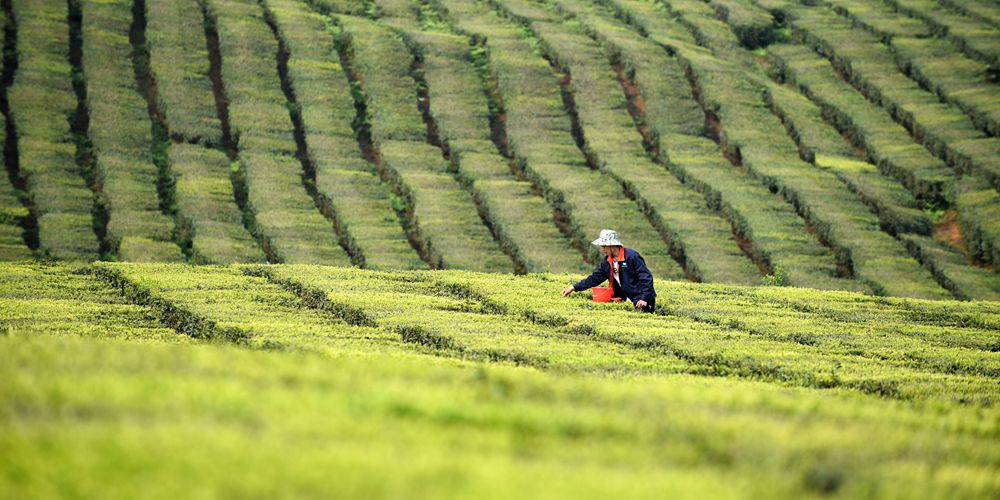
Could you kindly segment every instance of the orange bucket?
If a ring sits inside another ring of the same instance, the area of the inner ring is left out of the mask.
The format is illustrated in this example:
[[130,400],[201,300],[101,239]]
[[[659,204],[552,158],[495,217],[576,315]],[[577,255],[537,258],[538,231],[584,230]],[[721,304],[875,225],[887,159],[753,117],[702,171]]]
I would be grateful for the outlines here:
[[618,298],[613,298],[613,289],[610,287],[592,287],[593,299],[594,302],[609,302],[613,300],[618,301],[622,299]]

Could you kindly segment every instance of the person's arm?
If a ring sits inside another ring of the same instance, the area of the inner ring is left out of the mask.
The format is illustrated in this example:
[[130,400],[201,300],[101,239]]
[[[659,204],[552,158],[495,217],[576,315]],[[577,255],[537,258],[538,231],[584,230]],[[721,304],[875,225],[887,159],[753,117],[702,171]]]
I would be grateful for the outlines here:
[[602,261],[600,267],[594,270],[591,275],[573,285],[573,286],[564,288],[562,292],[563,296],[566,296],[575,291],[581,291],[589,289],[600,284],[608,279],[610,275],[610,266],[606,261]]
[[632,264],[637,278],[636,288],[641,292],[637,299],[647,302],[651,300],[655,297],[655,293],[653,283],[653,278],[651,273],[641,256],[636,254]]

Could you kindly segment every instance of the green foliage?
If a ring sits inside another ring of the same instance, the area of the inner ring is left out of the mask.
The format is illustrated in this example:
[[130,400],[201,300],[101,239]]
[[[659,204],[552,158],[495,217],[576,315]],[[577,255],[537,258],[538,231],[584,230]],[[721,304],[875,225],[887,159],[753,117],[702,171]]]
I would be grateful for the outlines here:
[[883,107],[933,154],[958,172],[972,172],[994,180],[995,186],[1000,186],[1000,162],[995,157],[995,151],[1000,149],[1000,141],[982,136],[982,130],[957,107],[943,105],[935,94],[898,71],[896,58],[889,47],[883,45],[880,39],[861,29],[849,27],[832,12],[821,9],[796,10],[796,20],[791,23],[805,33],[806,40],[830,59],[835,67],[872,100]]
[[435,9],[431,5],[424,3],[420,3],[418,8],[419,16],[419,20],[422,30],[430,32],[450,33],[453,31],[448,23],[444,21]]
[[711,0],[711,4],[720,17],[729,24],[742,46],[752,50],[765,47],[774,42],[779,30],[775,25],[775,21],[770,13],[747,0]]
[[689,64],[703,109],[716,109],[720,125],[720,145],[758,181],[774,193],[782,196],[810,225],[835,254],[838,264],[851,268],[858,280],[881,294],[903,294],[916,297],[939,298],[950,296],[907,252],[904,245],[878,227],[875,217],[866,209],[857,195],[838,182],[832,173],[809,167],[800,159],[797,146],[791,138],[781,132],[784,124],[763,104],[763,73],[746,51],[733,50],[733,35],[705,4],[684,0],[675,3],[683,7],[681,16],[686,26],[690,26],[699,44],[713,53],[715,61],[693,51],[686,45],[669,42]]
[[149,52],[149,67],[156,80],[156,90],[161,108],[173,137],[208,146],[220,146],[222,142],[222,131],[216,111],[212,82],[208,76],[210,68],[210,59],[205,40],[205,20],[199,3],[195,0],[180,0],[172,2],[146,2],[146,42]]
[[[577,16],[579,29],[569,30],[547,24],[536,23],[541,38],[548,41],[547,54],[576,79],[572,87],[575,101],[582,103],[574,110],[586,141],[586,150],[605,174],[634,199],[657,232],[628,229],[637,248],[656,247],[655,239],[669,241],[666,253],[643,255],[662,277],[689,277],[701,281],[751,283],[759,279],[759,272],[733,242],[731,226],[705,206],[704,196],[649,158],[632,119],[620,111],[629,107],[640,108],[644,85],[629,103],[621,86],[631,84],[624,70],[616,77],[608,68],[608,61],[616,58],[628,60],[637,75],[641,70],[645,79],[645,67],[632,63],[631,53],[616,54],[611,46],[602,47],[610,53],[604,57],[601,45],[584,34],[600,39],[599,33],[611,24],[593,12]],[[635,39],[616,32],[614,41],[633,49]],[[636,109],[634,118],[641,123],[647,119],[641,110]],[[684,269],[678,269],[673,260],[680,260]],[[585,7],[568,5],[567,9],[581,9]],[[647,152],[655,157],[655,146]]]
[[[891,299],[793,288],[753,288],[683,283],[660,284],[657,315],[634,313],[627,305],[597,304],[582,296],[560,297],[567,275],[502,276],[453,271],[387,272],[314,266],[199,267],[165,264],[99,264],[85,274],[59,266],[0,264],[0,350],[0,407],[15,410],[4,420],[0,485],[19,496],[39,491],[128,497],[153,480],[166,499],[194,487],[253,495],[279,495],[290,487],[319,496],[333,492],[328,473],[339,473],[334,493],[393,498],[400,492],[468,496],[579,495],[680,496],[864,494],[874,488],[886,495],[983,497],[995,490],[998,361],[992,351],[1000,318],[996,304]],[[943,455],[962,478],[921,472],[939,465]],[[496,473],[512,478],[498,485]]]
[[[488,49],[460,35],[439,35],[411,29],[406,31],[412,49],[422,54],[423,69],[417,86],[425,86],[429,103],[429,112],[441,141],[447,144],[451,164],[461,185],[471,193],[481,216],[502,248],[514,261],[515,272],[535,272],[548,270],[577,271],[584,264],[579,254],[551,221],[553,217],[552,208],[546,204],[543,198],[535,194],[529,182],[519,180],[511,170],[507,159],[498,152],[498,147],[505,148],[502,132],[494,132],[493,126],[502,130],[501,118],[502,104],[489,63]],[[391,21],[406,25],[407,17],[392,17]]]
[[353,265],[377,268],[405,269],[426,267],[408,241],[394,209],[391,189],[374,174],[376,168],[358,155],[358,143],[371,140],[371,117],[359,82],[349,77],[350,68],[341,66],[335,44],[344,52],[345,59],[351,57],[349,40],[336,41],[342,34],[339,27],[324,16],[317,15],[299,3],[286,0],[271,0],[268,5],[273,21],[289,52],[287,77],[295,92],[310,162],[314,169],[315,199],[321,210],[334,220],[342,245],[350,252]]
[[923,214],[934,223],[938,222],[947,210],[944,208],[940,208],[933,205],[926,205],[922,210]]
[[[453,175],[451,166],[444,161],[442,149],[427,143],[428,125],[434,123],[431,116],[424,117],[417,105],[418,87],[426,83],[414,70],[414,56],[397,33],[369,21],[340,15],[337,20],[351,37],[353,46],[352,64],[364,82],[363,90],[372,115],[372,140],[380,155],[383,176],[392,180],[396,194],[408,203],[403,212],[411,240],[420,242],[426,259],[436,267],[490,271],[513,271],[510,257],[504,254],[480,216],[475,200]],[[416,24],[416,19],[407,19],[411,23]]]
[[54,0],[35,2],[17,2],[12,4],[12,12],[17,22],[18,44],[18,64],[14,82],[7,90],[11,119],[16,127],[20,174],[26,181],[26,189],[36,208],[39,252],[41,256],[76,261],[89,261],[98,258],[98,242],[92,229],[94,196],[78,169],[75,160],[74,138],[67,118],[74,115],[77,104],[72,85],[73,69],[69,62],[69,32],[66,25],[69,14],[67,2]]
[[[691,219],[685,226],[694,245],[715,241],[710,250],[690,251],[689,260],[713,258],[696,266],[697,273],[709,281],[725,281],[725,276],[744,276],[740,283],[758,283],[760,274],[755,270],[747,271],[743,253],[735,247],[727,251],[721,235],[731,232],[743,241],[746,250],[761,267],[778,264],[790,270],[792,284],[822,288],[843,288],[857,285],[846,280],[838,280],[831,277],[836,266],[832,256],[814,240],[800,237],[805,226],[795,210],[751,178],[736,170],[720,152],[719,146],[705,136],[705,112],[691,96],[691,85],[699,80],[689,81],[684,61],[664,54],[659,43],[693,44],[694,37],[676,21],[662,20],[657,9],[647,2],[626,1],[614,4],[619,10],[613,12],[649,33],[650,39],[628,34],[629,27],[608,18],[611,13],[604,9],[588,13],[580,2],[565,1],[561,3],[578,16],[586,14],[587,22],[607,43],[620,50],[622,62],[634,73],[634,81],[645,100],[647,122],[658,136],[660,147],[669,167],[682,181],[702,194],[709,208],[721,214],[731,227],[710,226],[706,219]],[[691,237],[701,231],[718,236],[700,241]]]
[[136,68],[133,61],[134,48],[129,40],[131,10],[128,5],[84,0],[79,3],[83,13],[82,36],[89,43],[84,43],[82,65],[86,72],[87,104],[90,121],[87,133],[92,145],[96,178],[91,183],[106,199],[107,214],[105,239],[110,245],[108,251],[124,260],[169,262],[184,261],[184,256],[178,243],[174,241],[175,221],[168,214],[173,204],[171,178],[167,170],[165,137],[153,137],[145,100],[136,85]]
[[774,29],[773,40],[774,43],[787,43],[792,40],[792,32],[791,28],[787,27],[780,27]]
[[298,147],[294,139],[294,125],[285,105],[289,98],[283,93],[277,64],[271,54],[277,54],[278,43],[262,14],[261,5],[227,0],[211,1],[217,22],[222,64],[221,71],[229,100],[229,115],[232,129],[238,137],[240,168],[239,190],[245,189],[244,220],[270,262],[321,262],[350,264],[351,258],[341,245],[334,223],[316,208],[316,200],[304,189],[305,168],[298,155]]
[[762,278],[760,284],[766,286],[788,286],[789,282],[784,270],[781,266],[775,266],[773,274],[769,274],[763,277]]
[[185,222],[185,230],[191,231],[192,259],[196,264],[246,262],[262,262],[265,258],[249,231],[244,227],[240,210],[234,199],[237,191],[234,180],[238,186],[241,178],[240,164],[238,160],[230,161],[226,155],[220,151],[190,144],[173,144],[171,148],[171,171],[177,176],[175,192],[180,216]]

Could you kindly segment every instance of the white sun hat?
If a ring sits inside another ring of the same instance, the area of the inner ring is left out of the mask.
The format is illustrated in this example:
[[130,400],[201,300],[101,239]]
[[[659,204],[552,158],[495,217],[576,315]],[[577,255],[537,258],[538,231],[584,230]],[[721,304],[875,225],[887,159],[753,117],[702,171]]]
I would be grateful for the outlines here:
[[609,229],[603,229],[600,233],[599,238],[591,242],[596,246],[621,246],[623,245],[619,239],[618,234],[616,231]]

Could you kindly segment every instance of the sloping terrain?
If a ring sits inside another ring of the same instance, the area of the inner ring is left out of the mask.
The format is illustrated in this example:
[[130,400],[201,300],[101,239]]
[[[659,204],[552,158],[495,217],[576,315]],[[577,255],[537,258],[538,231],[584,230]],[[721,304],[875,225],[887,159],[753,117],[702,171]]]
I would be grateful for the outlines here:
[[174,264],[101,264],[85,268],[6,263],[0,278],[0,373],[5,381],[0,387],[0,486],[13,497],[175,495],[196,490],[207,496],[335,496],[420,497],[613,495],[659,497],[665,494],[738,497],[819,495],[983,498],[997,493],[1000,309],[995,304],[874,298],[855,293],[674,283],[661,286],[658,315],[636,313],[623,306],[595,304],[587,296],[558,297],[566,276],[509,277],[453,271],[382,272],[317,266],[186,266]]
[[613,227],[644,256],[659,279],[744,284],[766,281],[804,287],[930,299],[993,300],[1000,298],[998,209],[1000,202],[999,8],[987,2],[827,0],[802,4],[788,0],[144,0],[12,0],[1,5],[5,53],[0,107],[4,120],[4,162],[9,178],[3,198],[6,258],[209,263],[301,263],[381,269],[453,269],[502,273],[577,272],[595,264],[600,255],[589,243],[602,228]]
[[[0,153],[6,174],[0,186],[0,494],[12,498],[343,497],[351,498],[770,497],[993,498],[1000,493],[1000,5],[988,0],[5,0],[0,5],[4,49],[0,74]],[[591,239],[610,227],[645,257],[657,281],[657,314],[637,314],[626,304],[595,304],[587,291],[563,299],[558,292],[601,261]]]

